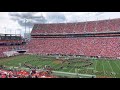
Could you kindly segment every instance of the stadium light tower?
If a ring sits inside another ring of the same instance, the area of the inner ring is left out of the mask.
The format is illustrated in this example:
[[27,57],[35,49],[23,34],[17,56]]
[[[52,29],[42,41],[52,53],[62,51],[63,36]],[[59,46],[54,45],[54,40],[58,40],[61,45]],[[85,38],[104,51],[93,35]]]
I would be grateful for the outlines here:
[[30,33],[30,25],[29,27],[29,35]]
[[6,33],[6,27],[4,27],[5,31],[5,35]]
[[25,19],[25,34],[26,32],[26,17]]
[[20,28],[20,34],[21,36],[22,31]]
[[16,28],[15,30],[15,36],[16,34]]
[[10,35],[11,33],[11,28],[10,30]]

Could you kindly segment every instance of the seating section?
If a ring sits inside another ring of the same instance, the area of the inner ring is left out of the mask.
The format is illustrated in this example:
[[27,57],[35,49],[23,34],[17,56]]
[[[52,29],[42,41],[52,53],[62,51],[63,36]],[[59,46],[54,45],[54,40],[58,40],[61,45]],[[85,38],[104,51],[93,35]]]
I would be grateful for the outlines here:
[[0,40],[0,45],[15,45],[22,44],[23,41],[21,40]]
[[0,46],[0,57],[4,57],[3,51],[4,52],[11,50],[12,50],[12,46]]
[[91,32],[95,33],[93,32],[106,32],[119,31],[120,29],[120,19],[113,19],[111,20],[106,20],[92,21],[84,22],[70,23],[66,23],[50,24],[35,24],[32,31],[32,34],[47,33],[47,34],[51,33],[55,34],[53,33],[80,33]]
[[[92,56],[109,57],[120,57],[120,42],[120,38],[118,37],[84,37],[80,38],[36,38],[32,38],[32,39],[29,44],[28,43],[26,48],[30,50],[29,51],[30,53],[41,54],[66,54],[79,55]],[[52,33],[53,34],[57,34],[62,33],[60,34],[72,33],[79,34],[91,32],[99,32],[97,33],[104,32],[104,33],[111,32],[119,32],[120,28],[120,19],[113,19],[111,20],[106,20],[92,21],[86,22],[68,23],[50,24],[35,24],[35,26],[34,26],[31,34],[44,34],[44,33],[48,34]]]
[[27,50],[28,48],[30,53],[41,54],[45,54],[43,55],[50,54],[60,54],[69,55],[67,54],[72,55],[78,55],[93,56],[110,57],[119,57],[120,55],[119,56],[120,49],[119,45],[120,38],[100,38],[89,37],[85,38],[55,38],[39,39],[32,39],[30,43],[27,46]]
[[[4,41],[6,40],[2,41],[4,40],[0,41],[0,57],[4,57],[3,51],[4,52],[9,51],[19,47],[20,46],[24,46],[20,44],[22,44],[22,40],[10,40]],[[14,45],[15,44],[17,45]],[[18,47],[18,45],[19,45],[19,46]]]
[[[21,47],[30,51],[27,52],[37,54],[45,54],[43,55],[49,54],[53,54],[78,55],[92,56],[109,57],[120,57],[120,38],[118,37],[80,37],[76,38],[32,38],[30,42],[25,45],[21,46]],[[119,32],[120,28],[120,19],[111,19],[113,20],[108,20],[92,21],[86,22],[68,23],[50,24],[35,24],[31,33],[32,34],[53,34],[67,34],[65,33],[79,34],[91,32],[99,32],[97,33],[103,32],[107,33],[108,32]],[[8,46],[0,46],[0,57],[4,56],[3,55],[3,53],[1,53],[10,49],[10,47]]]

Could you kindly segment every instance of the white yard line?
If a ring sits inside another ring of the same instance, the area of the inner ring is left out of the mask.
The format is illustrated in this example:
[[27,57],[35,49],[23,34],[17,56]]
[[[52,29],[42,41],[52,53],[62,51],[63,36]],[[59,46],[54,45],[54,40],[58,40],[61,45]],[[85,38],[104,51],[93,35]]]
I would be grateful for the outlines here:
[[45,62],[43,62],[39,65],[42,67],[39,68],[43,68],[43,66]]
[[48,65],[52,67],[52,68],[57,66],[59,64],[54,64],[54,61],[53,61],[48,64]]
[[[56,67],[57,65],[57,68],[59,64],[57,64],[52,67]],[[53,65],[53,64],[52,63],[52,65]],[[62,64],[61,63],[61,65],[62,65]]]
[[44,64],[49,65],[50,64],[48,60],[47,64],[45,60],[42,64],[43,66]]
[[118,68],[120,71],[120,68],[118,64],[114,62]]
[[95,70],[96,72],[97,61],[98,60],[95,60],[96,64],[95,62]]
[[112,66],[111,66],[109,61],[106,62],[108,62],[110,67],[112,71],[113,72],[114,72]]
[[89,67],[90,66],[88,66],[86,71],[86,75]]
[[[78,64],[76,63],[74,66],[76,66]],[[75,68],[73,67],[69,72],[73,69]]]
[[53,61],[49,63],[50,66],[50,63],[53,67],[58,65],[59,64],[54,64],[54,61]]
[[88,71],[88,68],[90,68],[90,66],[88,66],[86,71],[86,75]]
[[[109,64],[112,71],[113,72],[114,72],[112,66],[111,66],[109,61],[107,61]],[[115,75],[114,76],[115,78]]]
[[59,65],[61,64],[62,67],[64,63],[63,64],[59,63],[55,65],[53,64],[55,63],[51,64],[55,66],[53,66],[55,69],[56,65],[58,69],[58,65],[60,67]]
[[46,62],[42,62],[41,66],[42,65],[43,66],[45,64],[49,66],[52,66],[49,64],[53,63],[48,61],[46,64]]
[[105,76],[105,71],[103,63],[103,60],[102,63],[104,74]]

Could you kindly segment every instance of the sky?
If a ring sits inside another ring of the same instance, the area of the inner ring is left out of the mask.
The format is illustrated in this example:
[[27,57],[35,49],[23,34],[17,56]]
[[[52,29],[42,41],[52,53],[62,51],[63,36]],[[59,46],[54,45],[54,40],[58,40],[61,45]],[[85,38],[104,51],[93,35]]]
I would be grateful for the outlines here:
[[31,33],[32,28],[35,23],[58,23],[75,22],[83,22],[87,21],[102,20],[107,19],[120,18],[120,12],[0,12],[0,34],[20,34],[24,35],[25,32],[29,33],[30,31]]

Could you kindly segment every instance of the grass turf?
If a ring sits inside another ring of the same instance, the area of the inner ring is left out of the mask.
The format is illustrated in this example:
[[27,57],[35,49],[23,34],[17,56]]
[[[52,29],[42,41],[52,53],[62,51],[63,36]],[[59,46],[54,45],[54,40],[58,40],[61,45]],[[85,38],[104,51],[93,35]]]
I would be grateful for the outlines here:
[[[104,76],[107,77],[120,78],[120,60],[112,60],[106,59],[108,60],[102,59],[86,59],[93,63],[92,65],[85,67],[78,67],[86,63],[82,62],[73,62],[80,59],[82,60],[82,58],[73,59],[74,61],[69,64],[73,67],[69,67],[68,63],[62,63],[64,64],[58,63],[56,61],[56,57],[41,56],[35,55],[20,55],[22,56],[18,56],[6,58],[1,58],[0,61],[0,65],[11,66],[15,66],[15,67],[19,66],[20,62],[22,64],[26,62],[34,66],[38,66],[39,68],[43,68],[43,66],[48,65],[55,69],[57,70],[55,71],[59,71],[66,72],[75,73],[76,66],[75,68],[76,65],[77,67],[77,69],[78,73],[82,74],[86,74],[97,75],[95,76],[100,77]],[[62,66],[64,67],[62,69],[58,69]]]

